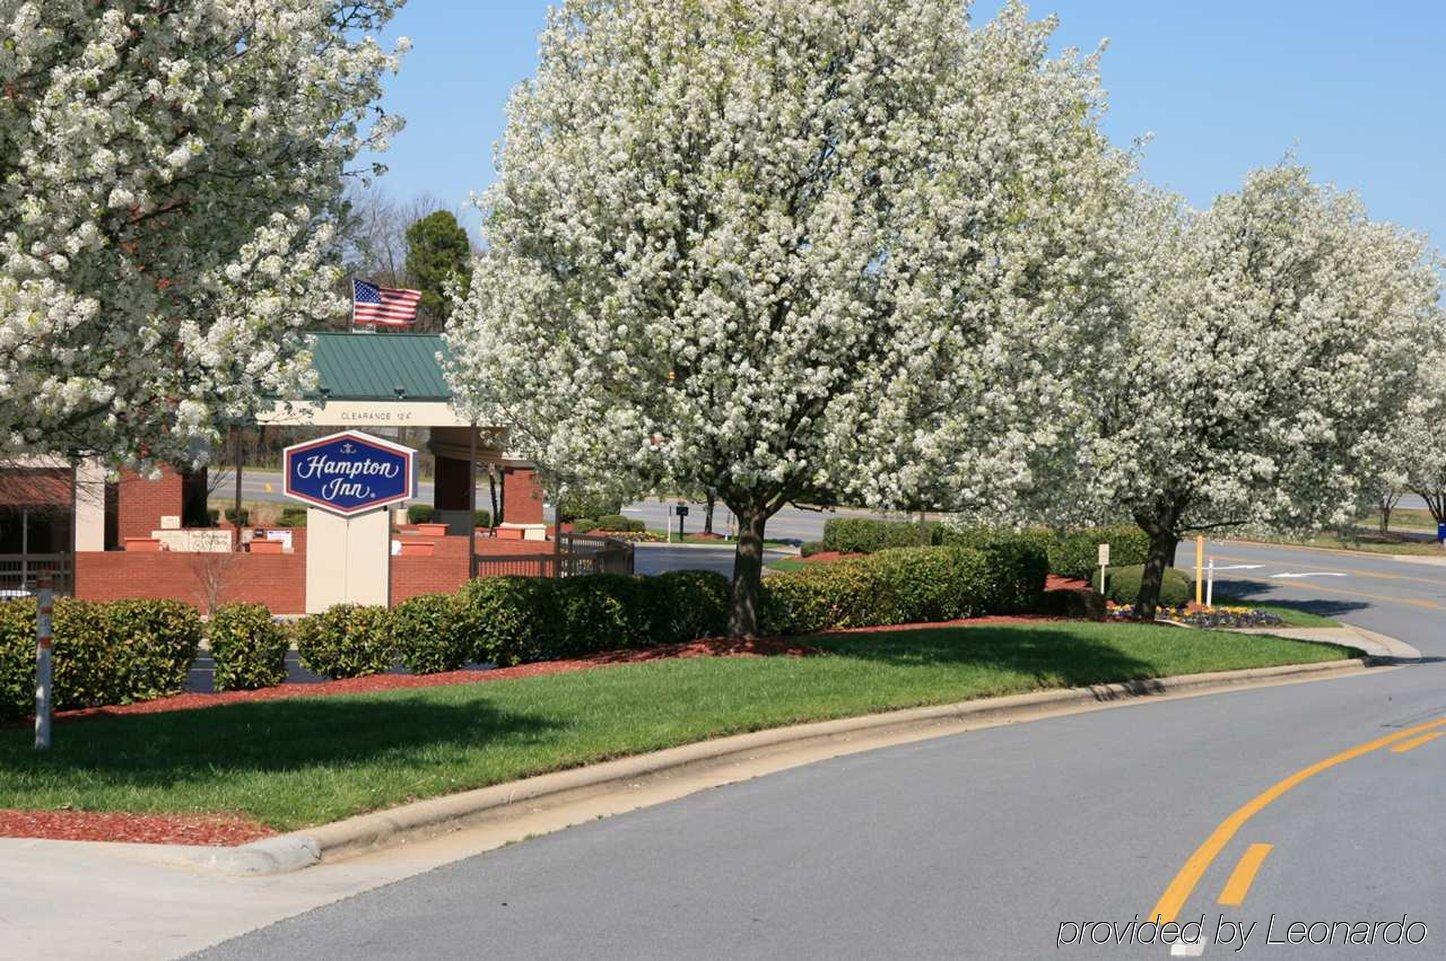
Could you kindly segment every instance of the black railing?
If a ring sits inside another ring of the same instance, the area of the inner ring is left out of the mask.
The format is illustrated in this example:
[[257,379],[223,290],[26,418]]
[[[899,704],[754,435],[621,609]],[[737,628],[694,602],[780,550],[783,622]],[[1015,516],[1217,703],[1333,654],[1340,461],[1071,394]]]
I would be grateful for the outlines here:
[[72,593],[72,556],[68,554],[0,554],[0,599],[30,596],[35,593],[39,574],[50,573],[53,587],[58,594],[68,595]]
[[476,555],[473,567],[474,577],[517,576],[540,577],[567,577],[601,573],[617,573],[631,575],[634,571],[634,549],[631,543],[611,538],[564,533],[558,549],[544,553],[509,555]]

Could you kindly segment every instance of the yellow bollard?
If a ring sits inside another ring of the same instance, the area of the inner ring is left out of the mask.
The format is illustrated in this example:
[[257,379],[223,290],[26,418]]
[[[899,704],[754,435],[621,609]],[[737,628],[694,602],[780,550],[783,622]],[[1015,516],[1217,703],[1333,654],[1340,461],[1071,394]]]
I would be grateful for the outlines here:
[[1195,580],[1195,603],[1197,607],[1203,605],[1203,576],[1205,545],[1205,537],[1197,534],[1196,543]]

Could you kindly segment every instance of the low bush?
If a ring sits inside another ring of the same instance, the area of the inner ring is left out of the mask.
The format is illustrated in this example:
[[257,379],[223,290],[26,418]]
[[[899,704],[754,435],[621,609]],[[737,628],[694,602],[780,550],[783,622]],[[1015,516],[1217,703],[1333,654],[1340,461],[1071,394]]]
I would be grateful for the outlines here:
[[[1111,568],[1108,573],[1106,597],[1117,604],[1132,605],[1136,603],[1140,590],[1143,573],[1143,564],[1125,567]],[[1174,568],[1165,568],[1159,600],[1160,607],[1182,607],[1194,600],[1194,581],[1182,571]]]
[[432,522],[437,514],[434,506],[422,504],[413,504],[406,509],[407,522],[413,525]]
[[477,509],[474,515],[474,525],[478,528],[492,528],[492,516],[490,511],[485,509]]
[[1127,567],[1144,564],[1148,556],[1149,538],[1137,525],[1121,525],[1074,530],[1052,536],[1049,549],[1050,571],[1062,576],[1089,581],[1098,571],[1098,546],[1103,543],[1109,543],[1111,551],[1111,567]]
[[627,575],[605,573],[564,578],[554,582],[555,601],[561,621],[560,646],[544,656],[578,656],[601,651],[644,646],[650,644],[653,618],[650,593],[642,578]]
[[768,632],[787,635],[812,633],[826,629],[940,621],[986,614],[1038,610],[1047,573],[1044,551],[1026,539],[998,533],[992,541],[979,547],[920,547],[887,549],[866,557],[846,559],[835,564],[814,565],[766,578],[763,587],[762,619]]
[[310,672],[334,679],[357,677],[385,673],[399,661],[392,640],[389,611],[386,607],[342,604],[322,613],[308,616],[295,625],[295,638],[302,666]]
[[823,541],[824,549],[849,554],[857,553],[869,554],[892,547],[924,546],[934,542],[935,532],[939,525],[935,522],[924,524],[905,521],[887,521],[864,518],[832,518],[825,522]]
[[510,577],[491,577],[475,580],[465,585],[459,594],[456,626],[460,642],[467,646],[472,660],[506,666],[544,659],[562,647],[563,625],[553,579]]
[[283,624],[275,621],[265,606],[258,604],[229,604],[218,607],[206,627],[214,668],[214,686],[217,691],[254,690],[283,684],[287,675],[285,660],[290,644],[290,633]]
[[821,541],[806,541],[800,545],[800,557],[810,557],[828,550],[827,546]]
[[652,635],[656,643],[679,643],[705,637],[721,636],[726,633],[730,586],[728,578],[716,572],[685,570],[667,572],[645,580],[650,593]]
[[596,529],[608,532],[641,532],[646,530],[646,523],[640,519],[632,519],[620,514],[600,515],[596,520]]
[[413,674],[431,674],[457,670],[467,663],[472,653],[470,642],[458,625],[460,601],[456,595],[431,594],[410,598],[392,610],[390,618],[391,646],[406,668]]
[[227,521],[238,527],[245,527],[249,526],[250,520],[250,513],[249,509],[243,508],[238,512],[234,507],[225,509],[224,515]]
[[290,506],[283,508],[276,523],[277,527],[292,528],[305,527],[307,522],[307,509],[302,507]]
[[574,518],[571,522],[573,532],[583,534],[598,529],[598,521],[589,517]]
[[623,506],[620,498],[600,495],[571,495],[563,498],[560,509],[560,519],[565,522],[580,518],[597,518],[601,516],[620,514]]
[[[61,599],[54,604],[53,633],[53,698],[56,709],[105,706],[154,699],[181,691],[202,636],[200,615],[194,608],[176,601],[139,600],[98,603]],[[17,717],[32,713],[34,704],[36,603],[32,598],[0,602],[0,717]]]

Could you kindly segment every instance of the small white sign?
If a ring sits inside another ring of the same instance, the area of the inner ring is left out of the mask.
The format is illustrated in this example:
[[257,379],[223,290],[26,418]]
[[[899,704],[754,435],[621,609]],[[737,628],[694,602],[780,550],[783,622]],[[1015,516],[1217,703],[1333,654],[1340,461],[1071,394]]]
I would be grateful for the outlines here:
[[1110,543],[1103,543],[1098,545],[1098,566],[1104,567],[1110,565]]

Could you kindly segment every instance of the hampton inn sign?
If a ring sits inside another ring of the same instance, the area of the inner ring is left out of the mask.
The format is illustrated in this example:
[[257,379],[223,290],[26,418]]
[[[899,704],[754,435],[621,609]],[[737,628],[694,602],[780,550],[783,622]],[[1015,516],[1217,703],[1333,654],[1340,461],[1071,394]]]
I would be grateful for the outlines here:
[[287,447],[284,452],[284,494],[290,498],[348,517],[404,502],[416,496],[415,454],[412,449],[356,431],[348,431]]

